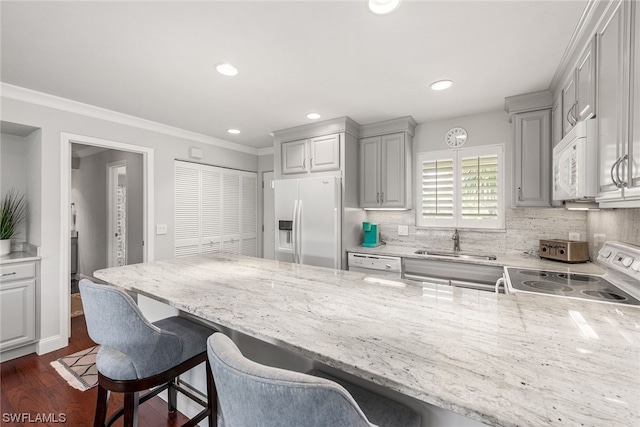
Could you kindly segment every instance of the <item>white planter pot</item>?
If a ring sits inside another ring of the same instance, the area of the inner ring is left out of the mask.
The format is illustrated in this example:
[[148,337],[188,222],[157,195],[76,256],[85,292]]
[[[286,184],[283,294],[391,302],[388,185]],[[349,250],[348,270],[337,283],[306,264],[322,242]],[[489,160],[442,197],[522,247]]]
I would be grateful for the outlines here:
[[0,240],[0,256],[6,255],[10,253],[11,251],[11,239],[6,239],[4,240]]

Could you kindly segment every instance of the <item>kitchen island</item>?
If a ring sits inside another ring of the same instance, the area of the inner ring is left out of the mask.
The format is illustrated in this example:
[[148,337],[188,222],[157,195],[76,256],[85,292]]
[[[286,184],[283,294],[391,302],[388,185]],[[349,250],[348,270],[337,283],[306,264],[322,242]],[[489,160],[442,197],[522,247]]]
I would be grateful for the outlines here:
[[490,425],[501,426],[639,426],[640,417],[640,308],[529,294],[506,295],[445,286],[422,286],[399,280],[378,280],[361,273],[335,270],[233,255],[201,255],[96,271],[95,277],[117,286],[168,304],[178,309],[411,397]]

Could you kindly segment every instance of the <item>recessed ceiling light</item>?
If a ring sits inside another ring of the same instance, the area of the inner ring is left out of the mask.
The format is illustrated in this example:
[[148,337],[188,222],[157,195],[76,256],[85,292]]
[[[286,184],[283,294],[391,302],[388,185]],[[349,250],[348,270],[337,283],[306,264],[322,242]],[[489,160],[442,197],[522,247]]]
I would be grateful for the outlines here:
[[452,86],[453,85],[453,81],[449,80],[442,80],[434,82],[430,85],[430,89],[437,91],[446,89]]
[[216,70],[221,74],[227,76],[236,76],[238,73],[238,69],[232,65],[228,63],[221,63],[216,65]]
[[240,134],[240,130],[236,129],[227,129],[227,132],[230,134]]
[[309,119],[315,120],[320,118],[321,116],[320,114],[316,113],[309,113],[305,116]]
[[401,0],[368,0],[368,7],[373,13],[382,15],[391,13],[399,7]]

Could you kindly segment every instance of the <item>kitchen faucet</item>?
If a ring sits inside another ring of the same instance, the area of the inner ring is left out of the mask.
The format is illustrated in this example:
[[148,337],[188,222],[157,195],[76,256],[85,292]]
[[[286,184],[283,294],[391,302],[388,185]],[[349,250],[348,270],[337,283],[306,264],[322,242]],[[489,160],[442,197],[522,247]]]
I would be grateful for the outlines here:
[[452,238],[454,242],[454,252],[457,253],[460,251],[460,237],[457,228],[456,228],[452,237]]

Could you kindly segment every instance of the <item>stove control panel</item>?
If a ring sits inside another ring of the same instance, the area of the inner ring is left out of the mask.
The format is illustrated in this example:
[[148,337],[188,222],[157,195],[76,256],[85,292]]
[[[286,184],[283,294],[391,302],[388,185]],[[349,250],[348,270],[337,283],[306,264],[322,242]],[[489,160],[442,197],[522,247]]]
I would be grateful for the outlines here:
[[618,242],[605,242],[603,246],[598,253],[598,262],[602,264],[607,268],[611,268],[640,281],[640,247]]

